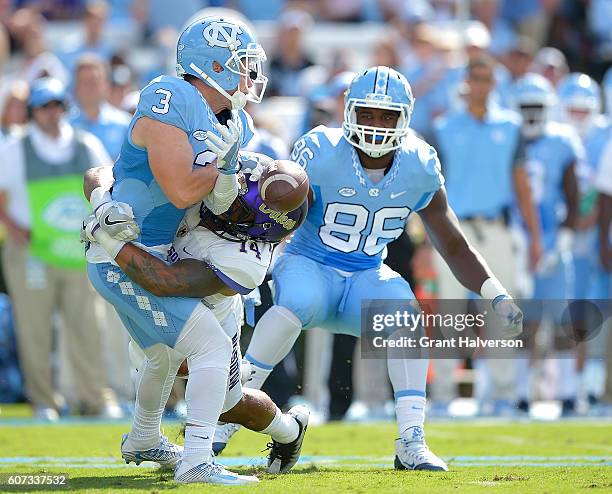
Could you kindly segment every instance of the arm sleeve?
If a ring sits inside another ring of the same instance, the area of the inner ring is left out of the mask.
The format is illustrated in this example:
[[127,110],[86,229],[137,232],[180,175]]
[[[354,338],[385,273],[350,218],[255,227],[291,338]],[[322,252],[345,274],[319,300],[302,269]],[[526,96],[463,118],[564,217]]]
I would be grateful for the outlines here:
[[203,199],[204,204],[213,214],[218,215],[223,213],[228,210],[231,205],[238,195],[238,182],[236,174],[227,175],[223,174],[219,174],[215,183],[213,190],[206,196]]

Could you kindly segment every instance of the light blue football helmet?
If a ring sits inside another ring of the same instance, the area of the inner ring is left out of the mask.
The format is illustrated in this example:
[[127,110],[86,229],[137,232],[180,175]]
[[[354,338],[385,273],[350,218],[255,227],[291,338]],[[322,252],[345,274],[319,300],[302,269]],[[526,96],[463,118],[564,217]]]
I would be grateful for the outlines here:
[[[392,68],[377,65],[358,74],[352,81],[345,94],[344,119],[343,124],[344,136],[350,144],[362,150],[371,157],[378,158],[398,148],[410,132],[409,125],[414,105],[414,99],[410,85],[404,76]],[[376,127],[357,124],[357,116],[356,109],[362,107],[382,109],[397,111],[400,115],[395,128]]]
[[564,77],[560,82],[558,88],[558,93],[562,115],[563,119],[574,127],[582,135],[586,134],[592,128],[601,112],[602,103],[601,98],[600,89],[596,81],[586,74],[582,73],[571,73]]
[[[264,50],[255,40],[253,35],[245,24],[231,17],[211,16],[198,19],[187,26],[180,36],[177,45],[177,75],[181,77],[187,74],[197,77],[229,99],[233,109],[243,108],[248,100],[259,104],[263,96],[268,78],[263,74],[262,63],[267,59]],[[241,77],[245,77],[247,82],[245,89],[239,86]],[[219,63],[223,70],[213,68],[214,61]],[[237,90],[232,95],[227,92]]]
[[551,110],[557,102],[557,98],[554,87],[547,79],[538,74],[532,73],[528,73],[516,82],[512,90],[513,98],[517,111],[519,111],[523,119],[522,126],[522,132],[525,137],[531,139],[540,136],[544,131],[546,125],[550,119]]

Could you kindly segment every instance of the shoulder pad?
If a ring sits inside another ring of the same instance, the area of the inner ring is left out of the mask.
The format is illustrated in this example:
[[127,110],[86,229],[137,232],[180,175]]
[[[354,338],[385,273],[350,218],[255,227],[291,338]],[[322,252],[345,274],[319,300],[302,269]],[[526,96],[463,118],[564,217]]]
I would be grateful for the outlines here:
[[178,127],[187,131],[190,129],[194,114],[197,107],[203,100],[195,87],[181,79],[169,76],[160,76],[149,83],[141,92],[139,103],[136,112],[137,116],[144,116]]

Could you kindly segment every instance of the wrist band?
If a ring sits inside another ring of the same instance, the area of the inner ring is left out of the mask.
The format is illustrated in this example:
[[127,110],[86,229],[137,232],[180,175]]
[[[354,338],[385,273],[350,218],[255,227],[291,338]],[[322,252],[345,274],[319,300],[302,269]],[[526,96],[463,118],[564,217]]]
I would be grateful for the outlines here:
[[101,228],[94,232],[94,237],[98,243],[114,260],[120,251],[126,244],[126,242],[120,241],[113,238]]
[[490,300],[493,300],[502,295],[508,297],[510,296],[507,291],[499,281],[496,277],[491,277],[486,279],[482,285],[480,292],[482,298]]

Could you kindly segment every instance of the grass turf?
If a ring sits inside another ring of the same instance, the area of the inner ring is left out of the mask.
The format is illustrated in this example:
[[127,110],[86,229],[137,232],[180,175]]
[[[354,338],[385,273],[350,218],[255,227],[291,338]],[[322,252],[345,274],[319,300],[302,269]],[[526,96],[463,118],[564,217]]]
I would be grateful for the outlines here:
[[[428,443],[434,451],[448,460],[452,471],[446,473],[420,472],[397,472],[392,469],[393,442],[396,432],[393,424],[334,424],[309,428],[303,453],[314,458],[297,466],[290,475],[274,476],[265,474],[262,467],[240,467],[231,469],[245,473],[256,473],[262,481],[256,486],[228,488],[198,485],[180,486],[172,482],[172,475],[154,468],[121,466],[119,455],[120,436],[128,429],[128,424],[117,424],[3,425],[0,419],[0,473],[67,473],[70,477],[68,486],[60,490],[72,492],[145,493],[168,491],[175,493],[209,491],[213,492],[308,493],[426,492],[480,492],[494,488],[496,492],[534,493],[591,492],[610,492],[612,486],[612,428],[610,422],[523,423],[461,422],[431,423],[427,428]],[[262,458],[266,438],[242,429],[224,452],[226,457],[244,457],[248,466],[250,458]],[[584,460],[589,466],[533,466],[541,461],[556,462],[559,457],[568,457],[559,463]],[[13,487],[0,484],[0,492],[58,492],[36,487]],[[465,457],[483,456],[488,465],[466,466]],[[169,439],[177,439],[179,426],[165,427]],[[97,461],[104,468],[92,468]],[[517,465],[502,465],[509,460]],[[496,459],[492,457],[515,457]]]

